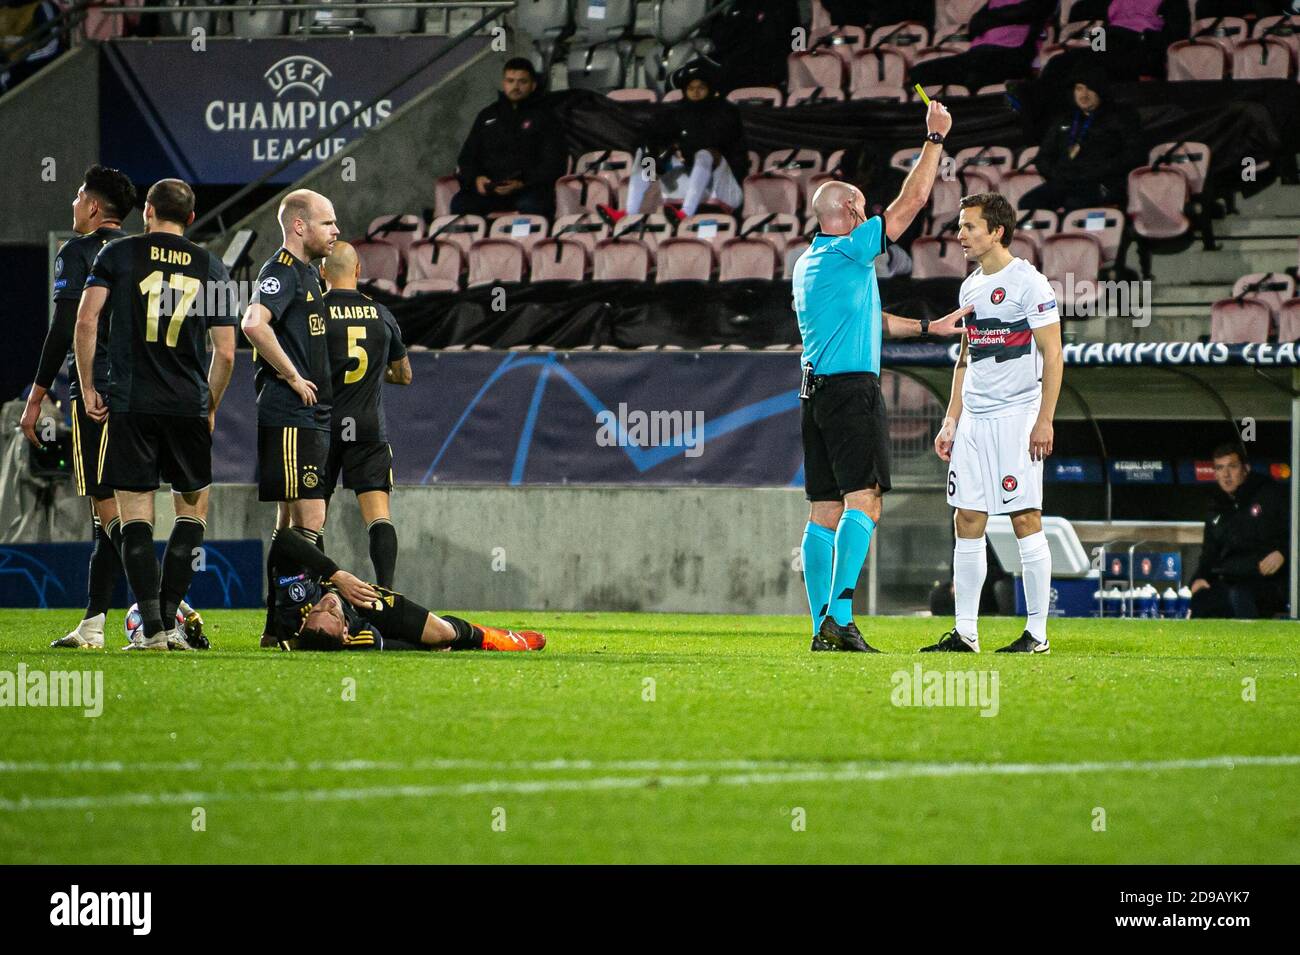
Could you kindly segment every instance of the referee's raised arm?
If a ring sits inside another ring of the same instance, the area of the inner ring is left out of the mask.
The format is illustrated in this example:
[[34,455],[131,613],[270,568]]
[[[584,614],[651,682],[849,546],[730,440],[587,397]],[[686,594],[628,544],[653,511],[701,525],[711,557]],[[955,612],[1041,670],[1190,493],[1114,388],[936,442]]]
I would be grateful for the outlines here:
[[943,142],[952,124],[951,115],[939,101],[930,101],[926,117],[927,137],[920,155],[907,176],[897,197],[885,210],[886,233],[890,241],[895,241],[904,234],[918,213],[927,205],[943,151]]

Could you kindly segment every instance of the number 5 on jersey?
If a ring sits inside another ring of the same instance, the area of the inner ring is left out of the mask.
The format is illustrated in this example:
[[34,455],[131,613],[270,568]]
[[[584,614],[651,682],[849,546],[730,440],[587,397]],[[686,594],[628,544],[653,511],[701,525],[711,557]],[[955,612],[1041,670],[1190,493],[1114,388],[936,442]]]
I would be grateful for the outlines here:
[[344,384],[353,384],[363,379],[368,367],[368,354],[360,343],[366,337],[366,326],[354,325],[347,328],[347,351],[349,358],[355,358],[358,362],[357,366],[346,372],[343,380]]

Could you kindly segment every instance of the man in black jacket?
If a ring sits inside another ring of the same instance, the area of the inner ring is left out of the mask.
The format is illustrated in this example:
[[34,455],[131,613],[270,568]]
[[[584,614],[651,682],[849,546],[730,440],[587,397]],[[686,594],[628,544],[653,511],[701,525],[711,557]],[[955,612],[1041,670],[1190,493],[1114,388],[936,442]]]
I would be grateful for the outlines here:
[[1287,608],[1286,577],[1279,572],[1286,564],[1289,533],[1289,507],[1285,491],[1266,476],[1252,472],[1241,448],[1230,443],[1215,448],[1213,459],[1218,489],[1215,493],[1213,512],[1206,522],[1201,556],[1191,586],[1191,617],[1196,618],[1216,617],[1243,618],[1269,617]]
[[451,209],[454,213],[487,215],[494,212],[511,211],[552,216],[555,208],[554,182],[565,173],[566,157],[561,128],[552,114],[540,102],[536,72],[530,61],[522,57],[510,59],[504,66],[502,89],[496,102],[479,113],[458,158],[458,173],[463,189],[452,198]]

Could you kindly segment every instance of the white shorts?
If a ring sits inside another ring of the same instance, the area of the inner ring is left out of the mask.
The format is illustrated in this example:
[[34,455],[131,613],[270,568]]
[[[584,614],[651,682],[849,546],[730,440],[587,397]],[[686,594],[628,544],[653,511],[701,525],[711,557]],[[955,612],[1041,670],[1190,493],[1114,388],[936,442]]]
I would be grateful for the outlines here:
[[1039,413],[1035,407],[1019,414],[994,418],[985,418],[963,415],[959,420],[953,445],[947,480],[947,501],[951,506],[987,514],[1008,514],[1028,509],[1042,510],[1043,462],[1031,460],[1029,449],[1030,433]]

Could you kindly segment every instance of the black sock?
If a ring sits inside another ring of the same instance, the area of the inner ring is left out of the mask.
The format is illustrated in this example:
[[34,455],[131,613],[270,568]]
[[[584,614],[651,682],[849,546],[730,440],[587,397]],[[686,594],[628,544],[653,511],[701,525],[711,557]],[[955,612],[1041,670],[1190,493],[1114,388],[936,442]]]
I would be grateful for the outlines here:
[[124,562],[122,558],[123,542],[121,521],[119,517],[114,517],[109,523],[106,529],[110,542],[119,560],[119,564],[124,567]]
[[177,516],[162,561],[160,596],[160,613],[162,621],[169,627],[173,625],[179,603],[186,595],[195,572],[196,553],[203,543],[206,525],[200,518],[188,516]]
[[314,532],[316,536],[316,545],[321,552],[325,554],[325,532],[323,527],[318,531]]
[[266,616],[263,633],[268,634],[273,633],[273,621],[275,609],[276,597],[275,574],[273,570],[273,560],[272,555],[275,549],[275,542],[280,529],[276,529],[272,532],[270,545],[267,552],[266,563],[266,582],[267,586],[266,597]]
[[368,529],[370,558],[376,575],[375,582],[384,589],[393,589],[398,546],[395,527],[389,519],[381,518],[370,523]]
[[122,525],[123,561],[128,581],[135,595],[146,639],[163,632],[159,595],[159,565],[154,553],[152,525],[148,521],[134,520]]
[[122,569],[120,555],[109,534],[95,517],[93,521],[94,542],[88,570],[88,600],[83,620],[107,613],[111,605],[113,592]]
[[449,615],[442,615],[442,619],[449,623],[455,631],[455,636],[450,645],[451,650],[462,650],[481,649],[484,634],[480,628],[461,618]]

